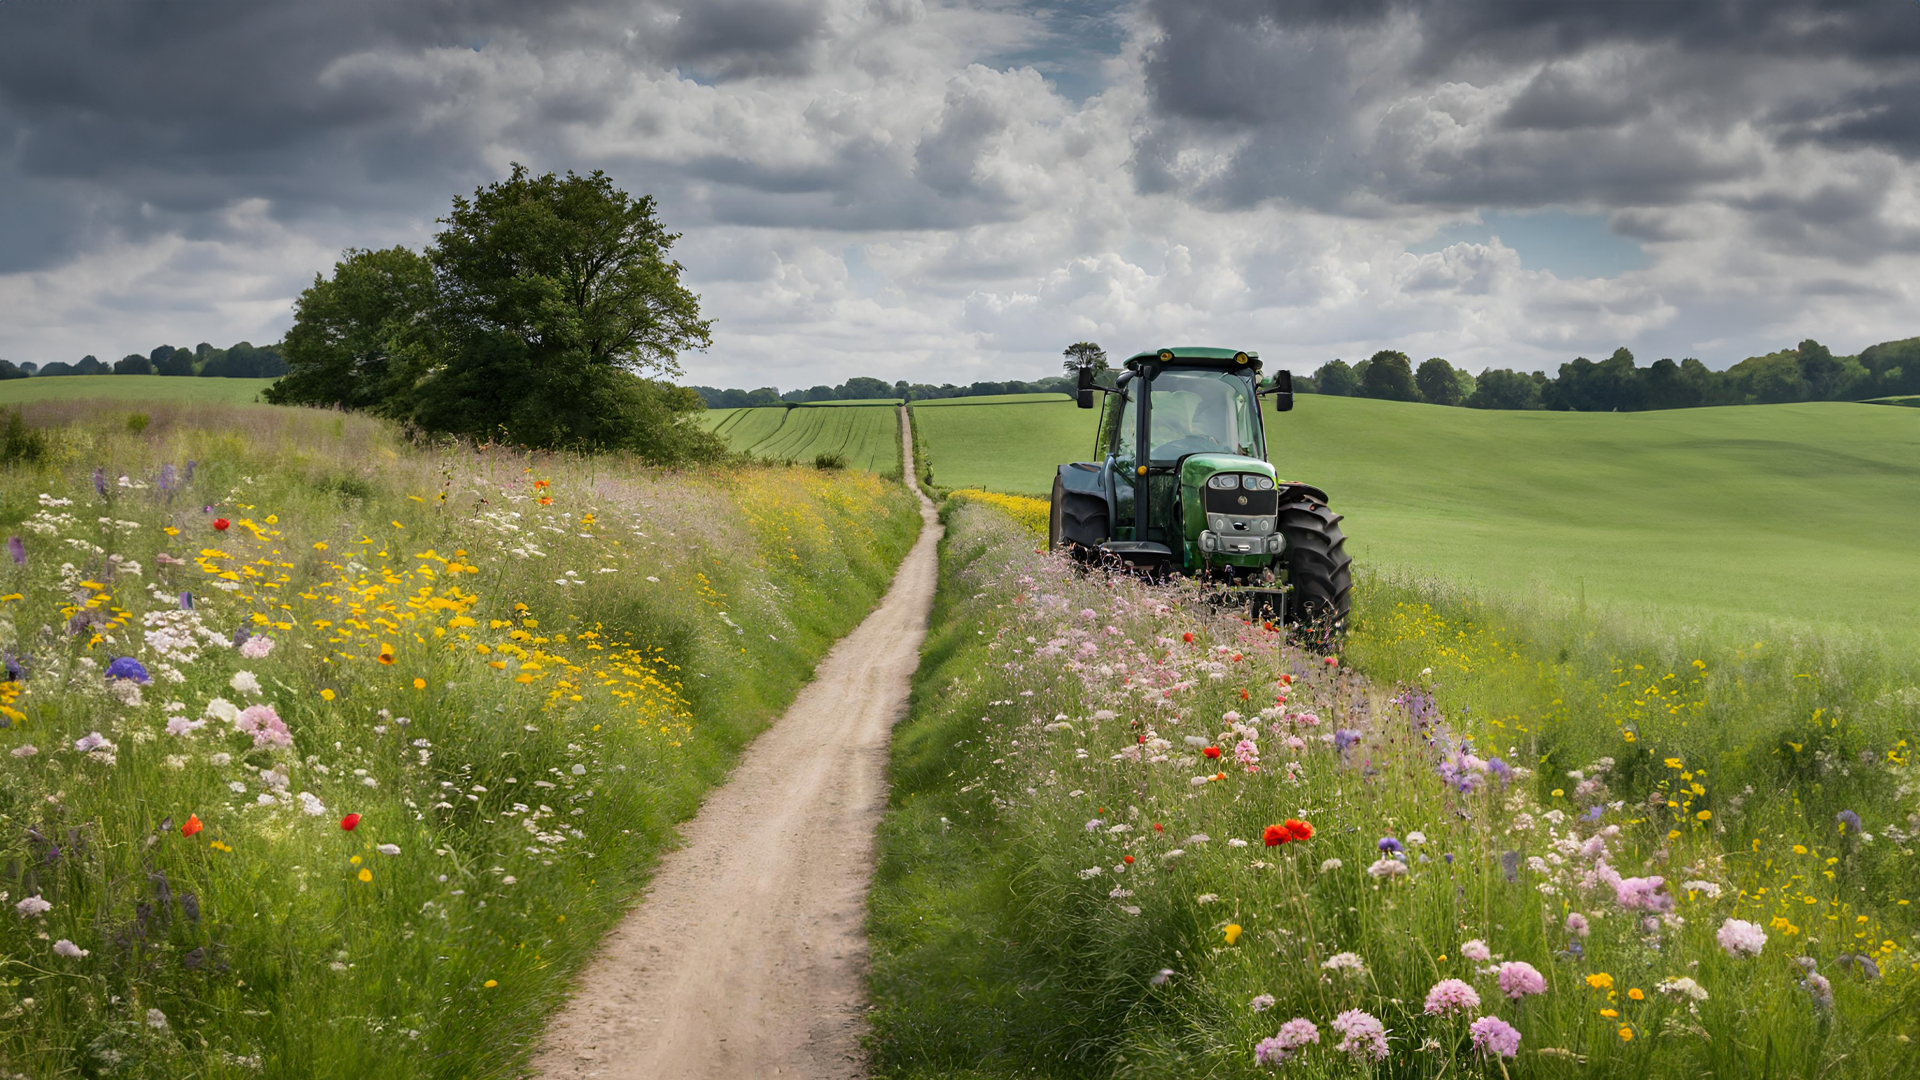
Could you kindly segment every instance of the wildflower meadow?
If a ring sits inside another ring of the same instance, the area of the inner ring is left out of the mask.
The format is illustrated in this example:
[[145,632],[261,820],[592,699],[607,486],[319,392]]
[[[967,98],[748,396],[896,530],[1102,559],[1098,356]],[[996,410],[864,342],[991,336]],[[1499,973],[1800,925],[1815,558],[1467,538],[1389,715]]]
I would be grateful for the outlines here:
[[879,598],[920,524],[908,492],[867,472],[743,466],[671,474],[610,458],[543,457],[489,448],[407,445],[388,424],[321,410],[105,404],[30,407],[26,446],[0,479],[0,659],[0,1075],[152,1077],[464,1077],[517,1075],[549,1009],[630,901],[656,856],[745,742],[787,703],[823,653]]
[[1912,670],[1822,642],[1733,642],[1527,617],[1417,582],[1369,580],[1344,651],[1307,653],[1190,584],[1159,585],[1083,571],[1039,550],[1031,513],[1002,512],[998,499],[950,499],[941,586],[911,715],[895,733],[893,796],[872,903],[876,1069],[882,1076],[1301,1077],[1906,1077],[1920,1074],[1919,772],[1911,753],[1920,701]]

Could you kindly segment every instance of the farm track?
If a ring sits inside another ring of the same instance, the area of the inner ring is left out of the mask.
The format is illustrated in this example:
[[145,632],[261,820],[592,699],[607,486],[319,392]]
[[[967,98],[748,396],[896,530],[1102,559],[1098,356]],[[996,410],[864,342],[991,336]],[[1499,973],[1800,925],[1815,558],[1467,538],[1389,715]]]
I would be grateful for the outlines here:
[[[866,990],[865,900],[875,858],[875,830],[885,808],[887,751],[891,726],[904,712],[936,585],[939,526],[931,501],[919,496],[924,527],[878,609],[832,649],[788,711],[746,750],[729,780],[682,829],[684,845],[666,856],[640,904],[606,940],[601,955],[584,973],[574,998],[554,1019],[532,1069],[539,1077],[617,1080],[763,1077],[838,1078],[863,1076]],[[903,415],[900,429],[907,476],[912,476],[911,432]]]

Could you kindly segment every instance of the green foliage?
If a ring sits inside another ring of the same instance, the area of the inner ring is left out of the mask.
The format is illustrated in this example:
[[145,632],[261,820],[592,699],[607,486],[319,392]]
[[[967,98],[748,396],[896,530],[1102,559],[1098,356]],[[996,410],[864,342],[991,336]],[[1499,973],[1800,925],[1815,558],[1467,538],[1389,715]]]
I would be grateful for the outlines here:
[[847,460],[845,455],[838,452],[829,451],[817,454],[813,459],[814,468],[825,470],[838,470],[847,468]]
[[1064,357],[1063,368],[1068,374],[1075,375],[1082,368],[1092,367],[1096,372],[1104,372],[1112,369],[1106,353],[1097,343],[1082,341],[1068,346],[1063,352]]
[[1479,409],[1520,410],[1537,409],[1541,407],[1541,386],[1543,381],[1522,373],[1504,369],[1488,369],[1479,375],[1474,393],[1463,403],[1469,407]]
[[1368,359],[1365,372],[1361,376],[1360,395],[1376,399],[1399,401],[1420,401],[1420,392],[1415,383],[1409,358],[1404,353],[1392,350],[1381,350]]
[[1421,399],[1431,404],[1450,406],[1459,406],[1466,396],[1457,372],[1447,360],[1436,357],[1423,361],[1415,375],[1415,383]]
[[698,299],[680,283],[681,266],[667,256],[675,239],[656,219],[652,197],[631,198],[602,173],[535,176],[516,164],[509,178],[457,198],[427,252],[348,250],[330,279],[321,277],[300,297],[286,345],[293,370],[269,398],[275,403],[334,405],[371,410],[437,432],[543,449],[626,450],[662,464],[713,459],[721,446],[687,419],[705,406],[699,395],[639,376],[679,374],[677,353],[709,344],[708,323],[698,317]]
[[1352,369],[1344,360],[1336,359],[1323,365],[1315,373],[1313,377],[1316,393],[1332,396],[1356,396],[1360,388]]
[[27,425],[19,408],[5,411],[4,428],[0,428],[0,465],[37,464],[45,460],[48,455],[49,443],[44,433]]
[[431,361],[437,292],[431,262],[424,256],[400,246],[381,251],[349,249],[336,264],[331,280],[319,276],[295,301],[295,320],[282,345],[289,372],[266,393],[267,401],[276,404],[333,405],[405,415],[411,403],[411,389]]
[[521,341],[537,364],[605,366],[678,375],[677,353],[709,344],[709,323],[698,318],[698,299],[680,284],[681,266],[667,257],[679,234],[668,233],[655,217],[653,197],[632,198],[602,173],[534,176],[517,164],[508,179],[477,190],[472,199],[457,196],[430,253],[441,284],[442,313],[457,352],[503,333]]
[[132,413],[127,416],[125,423],[129,432],[136,435],[144,432],[149,425],[151,418],[147,413]]

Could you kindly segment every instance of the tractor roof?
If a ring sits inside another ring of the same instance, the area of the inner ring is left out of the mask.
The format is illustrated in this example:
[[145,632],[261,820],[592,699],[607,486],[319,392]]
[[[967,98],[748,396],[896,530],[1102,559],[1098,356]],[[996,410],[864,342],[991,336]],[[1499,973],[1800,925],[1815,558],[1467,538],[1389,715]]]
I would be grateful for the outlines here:
[[1136,370],[1143,365],[1179,366],[1188,364],[1214,368],[1234,366],[1234,362],[1241,357],[1256,371],[1260,367],[1259,354],[1226,348],[1191,346],[1163,348],[1138,354],[1128,359],[1123,366]]

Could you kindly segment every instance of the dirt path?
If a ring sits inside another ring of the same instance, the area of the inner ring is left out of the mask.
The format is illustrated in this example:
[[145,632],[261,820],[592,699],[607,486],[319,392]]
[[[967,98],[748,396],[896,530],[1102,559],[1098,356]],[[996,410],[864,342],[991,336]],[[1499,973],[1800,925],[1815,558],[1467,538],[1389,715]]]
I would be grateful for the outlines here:
[[[670,1080],[760,1077],[840,1078],[861,1076],[867,946],[863,930],[865,899],[875,856],[875,830],[885,806],[888,731],[904,709],[936,586],[938,526],[931,501],[919,496],[925,526],[878,609],[833,648],[785,715],[746,749],[728,783],[711,794],[698,815],[681,829],[685,845],[666,856],[642,902],[608,938],[568,1006],[557,1015],[533,1064],[536,1076]],[[902,415],[904,474],[913,476],[912,444]]]

